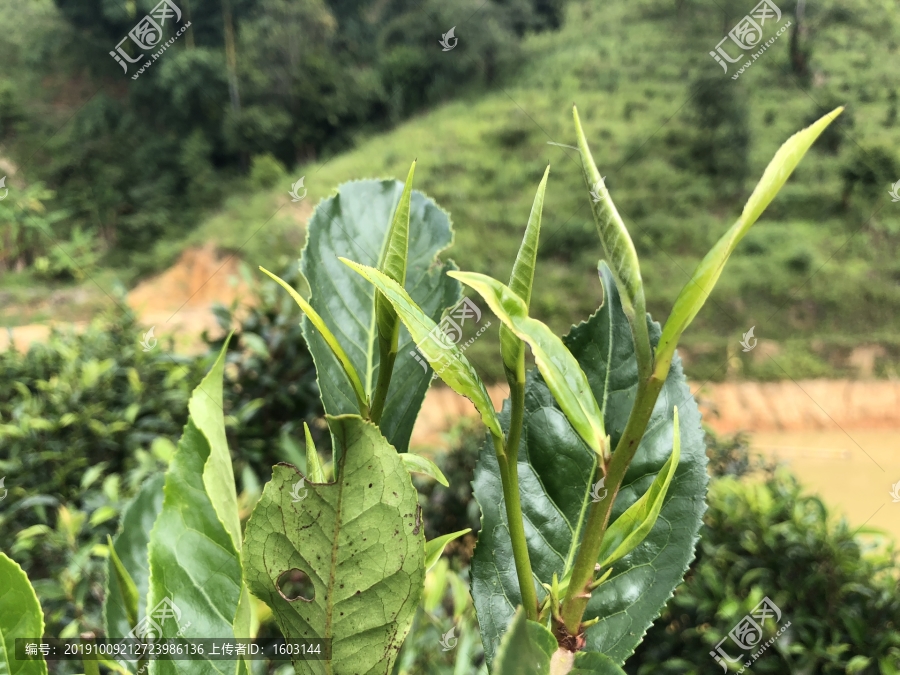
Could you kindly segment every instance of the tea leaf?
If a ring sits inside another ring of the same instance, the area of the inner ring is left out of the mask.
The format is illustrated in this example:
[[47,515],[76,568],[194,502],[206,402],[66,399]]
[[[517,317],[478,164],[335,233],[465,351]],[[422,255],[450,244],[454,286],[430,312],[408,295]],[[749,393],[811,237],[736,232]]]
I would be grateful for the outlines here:
[[733,250],[777,194],[813,143],[831,122],[843,111],[843,107],[839,107],[806,128],[794,134],[782,145],[771,160],[737,220],[700,262],[689,281],[680,292],[663,330],[656,352],[655,373],[660,380],[664,377],[681,334],[695,317],[712,291]]
[[[162,509],[163,501],[164,473],[158,473],[146,479],[133,499],[125,508],[121,520],[118,533],[113,539],[113,544],[122,566],[134,583],[138,594],[137,618],[145,616],[150,573],[148,547],[153,526]],[[107,562],[106,584],[103,607],[103,616],[105,635],[110,638],[125,638],[134,627],[126,609],[128,602],[110,557]],[[138,670],[137,661],[123,660],[119,663],[134,673]]]
[[416,162],[414,161],[409,170],[400,199],[393,216],[386,240],[386,245],[379,270],[402,286],[405,282],[408,252],[411,194]]
[[[530,303],[533,281],[536,264],[544,197],[550,168],[548,164],[536,193],[523,239],[514,264],[510,279],[509,288],[523,300],[527,309]],[[524,343],[504,325],[500,329],[500,341],[501,355],[507,372],[515,373],[520,356],[524,351]]]
[[285,281],[260,266],[260,270],[286,289],[304,313],[308,320],[315,326],[319,333],[330,349],[333,355],[337,358],[353,389],[359,411],[362,415],[368,412],[368,401],[365,390],[355,369],[340,344],[321,317],[303,297]]
[[430,570],[437,562],[447,544],[471,531],[471,527],[466,529],[445,535],[440,536],[425,543],[425,567],[426,571]]
[[107,536],[109,555],[118,585],[121,590],[121,599],[126,615],[127,620],[132,628],[138,623],[138,616],[139,594],[135,583],[131,576],[120,559],[116,551],[111,537]]
[[[149,552],[150,580],[147,605],[149,614],[161,603],[173,603],[179,611],[170,610],[168,617],[155,619],[163,631],[162,637],[205,637],[212,636],[249,638],[251,614],[249,593],[243,583],[239,553],[241,549],[241,531],[230,451],[226,442],[222,401],[222,380],[229,335],[212,369],[194,391],[189,401],[189,419],[166,474],[163,506],[150,534]],[[150,673],[178,673],[177,662],[150,660]],[[232,672],[240,666],[225,661]]]
[[575,654],[573,670],[570,671],[570,675],[626,675],[625,671],[610,657],[602,653],[594,651],[580,651]]
[[[270,606],[282,632],[288,638],[332,638],[332,661],[294,661],[297,674],[389,672],[412,621],[423,590],[425,541],[417,495],[398,453],[388,444],[376,426],[354,415],[327,418],[340,449],[340,461],[334,484],[307,483],[305,496],[298,501],[291,490],[301,475],[292,465],[278,464],[246,526],[243,554],[246,578],[252,592]],[[312,585],[309,594],[289,600],[278,587],[280,577],[293,569],[303,573]]]
[[[337,261],[341,256],[375,268],[385,260],[391,226],[406,186],[397,180],[364,180],[345,183],[339,186],[336,194],[319,203],[308,224],[308,239],[301,258],[301,268],[311,287],[310,304],[341,345],[362,383],[363,396],[372,402],[381,369],[381,355],[376,314],[376,289]],[[401,284],[427,316],[437,321],[445,308],[452,306],[460,299],[460,286],[444,273],[455,268],[452,262],[441,262],[437,256],[453,242],[449,215],[421,192],[412,189],[410,197],[405,283]],[[415,420],[433,375],[415,357],[415,345],[405,328],[401,326],[387,396],[378,423],[388,441],[401,453],[407,449]],[[324,339],[307,319],[303,321],[303,332],[316,366],[317,379],[325,411],[331,415],[359,413],[355,391],[343,373],[343,367]]]
[[678,409],[675,405],[673,413],[673,448],[672,453],[657,475],[648,491],[611,524],[605,534],[600,551],[599,560],[601,567],[605,568],[629,553],[643,541],[655,525],[680,458],[680,439]]
[[573,114],[582,162],[583,176],[590,195],[591,212],[598,230],[604,251],[619,289],[623,311],[628,319],[636,346],[636,353],[641,373],[648,377],[652,361],[645,321],[645,297],[638,258],[631,238],[611,198],[590,151],[581,124],[577,109],[573,105]]
[[0,551],[0,671],[7,675],[47,675],[47,665],[42,657],[18,661],[15,657],[15,638],[42,638],[44,631],[43,613],[33,588],[22,568],[14,561]]
[[308,425],[304,422],[305,441],[306,453],[306,468],[309,480],[313,482],[320,483],[326,482],[326,475],[312,438]]
[[485,424],[495,436],[502,436],[492,403],[483,383],[459,348],[444,338],[439,326],[419,308],[406,292],[395,282],[375,269],[341,258],[344,263],[368,280],[391,302],[413,339],[419,351],[436,371],[443,381],[455,391],[471,400]]
[[[612,510],[611,525],[647,491],[668,460],[673,446],[674,404],[678,404],[681,457],[656,522],[648,535],[627,557],[613,564],[611,577],[593,592],[583,619],[601,618],[598,623],[586,629],[587,650],[601,652],[620,664],[630,655],[682,578],[691,560],[705,508],[704,497],[708,479],[706,449],[700,417],[676,356],[645,434],[626,474]],[[595,455],[586,445],[541,377],[532,371],[528,377],[525,401],[525,422],[517,466],[527,536],[530,559],[541,601],[547,595],[541,584],[566,579],[583,535],[587,509],[592,505],[594,484],[599,480]],[[604,424],[614,448],[624,429],[633,404],[639,376],[629,327],[612,274],[604,264],[601,268],[605,304],[585,322],[575,327],[563,341],[587,377],[593,397],[600,403]],[[501,635],[521,601],[518,579],[513,566],[499,467],[491,442],[481,449],[473,483],[474,494],[482,510],[482,526],[472,562],[472,589],[487,660],[493,663]],[[660,334],[658,325],[647,320],[652,345]],[[508,408],[500,416],[504,430],[510,422]]]
[[400,457],[408,471],[422,473],[427,475],[446,487],[449,487],[449,483],[444,475],[438,466],[428,458],[408,452],[400,454]]
[[544,323],[529,317],[523,300],[500,282],[480,273],[450,272],[450,276],[461,281],[479,293],[502,322],[531,347],[537,367],[551,391],[573,426],[585,442],[599,457],[603,457],[606,438],[601,411],[591,391],[587,378],[576,360],[558,337]]
[[[375,423],[380,423],[397,354],[400,328],[400,322],[392,306],[379,292],[375,294],[375,314],[379,337],[380,365],[377,385],[372,395],[371,418]],[[410,203],[415,166],[415,160],[411,166],[387,235],[386,244],[378,269],[395,281],[402,287],[405,283],[408,251]]]

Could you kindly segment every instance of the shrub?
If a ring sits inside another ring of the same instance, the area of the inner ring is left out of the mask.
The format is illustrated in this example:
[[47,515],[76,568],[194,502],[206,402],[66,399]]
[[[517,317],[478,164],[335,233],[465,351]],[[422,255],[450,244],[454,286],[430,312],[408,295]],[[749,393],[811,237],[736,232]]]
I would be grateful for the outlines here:
[[282,181],[286,174],[286,168],[272,155],[268,153],[254,157],[251,163],[250,177],[250,181],[253,186],[259,189],[268,189],[272,188]]
[[896,577],[898,560],[892,548],[882,553],[872,552],[856,538],[845,521],[830,525],[829,514],[821,499],[803,493],[795,477],[781,470],[763,482],[740,482],[732,477],[721,478],[711,485],[708,510],[696,559],[687,577],[624,669],[634,675],[665,673],[692,675],[722,673],[721,668],[710,655],[715,646],[752,606],[753,588],[770,597],[783,612],[782,624],[789,620],[792,626],[752,667],[755,674],[796,673],[890,675],[900,667],[900,590]]
[[54,330],[46,344],[35,344],[25,353],[11,349],[0,354],[0,381],[12,384],[0,390],[0,474],[9,493],[0,512],[0,540],[36,583],[46,610],[49,634],[74,636],[83,631],[98,630],[104,561],[91,556],[96,545],[104,544],[106,535],[114,533],[122,503],[147,474],[162,468],[187,418],[186,406],[190,389],[203,370],[203,360],[175,356],[160,349],[144,352],[139,342],[143,331],[128,314],[115,312],[98,319],[82,334]]

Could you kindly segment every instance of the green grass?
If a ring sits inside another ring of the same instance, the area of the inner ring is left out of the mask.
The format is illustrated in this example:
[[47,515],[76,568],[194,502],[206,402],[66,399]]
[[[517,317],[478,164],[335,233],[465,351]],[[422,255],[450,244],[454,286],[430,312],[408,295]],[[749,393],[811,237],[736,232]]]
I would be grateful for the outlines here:
[[[342,182],[362,177],[404,177],[412,158],[418,158],[416,185],[450,212],[457,236],[448,254],[463,268],[507,279],[545,163],[551,163],[532,312],[560,332],[588,316],[599,304],[602,294],[595,267],[601,254],[575,152],[546,142],[574,144],[571,105],[576,102],[597,162],[638,248],[651,313],[661,321],[701,256],[732,223],[764,167],[780,144],[817,114],[816,102],[848,102],[855,122],[836,155],[813,149],[734,255],[717,288],[683,340],[694,378],[724,378],[727,352],[753,324],[758,338],[790,342],[790,377],[850,374],[844,363],[851,345],[878,339],[891,346],[898,324],[900,264],[896,261],[900,208],[887,197],[888,183],[877,195],[878,203],[854,195],[847,211],[841,205],[841,169],[859,144],[896,148],[899,126],[888,126],[888,88],[900,38],[899,19],[886,8],[854,0],[842,14],[830,0],[810,9],[812,76],[808,87],[788,74],[788,34],[783,35],[737,82],[724,75],[706,54],[753,3],[726,21],[714,2],[701,2],[678,13],[656,2],[615,0],[601,4],[571,0],[563,29],[526,39],[521,70],[489,94],[465,97],[409,120],[391,132],[359,139],[355,149],[323,163],[295,167],[285,185],[267,195],[238,198],[200,227],[194,237],[213,237],[234,250],[272,214],[290,182],[303,175],[313,204]],[[698,133],[688,98],[691,78],[710,67],[721,75],[721,90],[732,89],[749,114],[750,172],[739,193],[726,192],[698,171],[689,156],[690,139]],[[249,263],[277,266],[300,252],[297,230],[275,218],[240,249]],[[473,361],[498,378],[496,335],[491,330],[468,351]],[[779,373],[749,361],[743,375],[771,379]],[[897,350],[892,347],[878,370],[891,373]]]

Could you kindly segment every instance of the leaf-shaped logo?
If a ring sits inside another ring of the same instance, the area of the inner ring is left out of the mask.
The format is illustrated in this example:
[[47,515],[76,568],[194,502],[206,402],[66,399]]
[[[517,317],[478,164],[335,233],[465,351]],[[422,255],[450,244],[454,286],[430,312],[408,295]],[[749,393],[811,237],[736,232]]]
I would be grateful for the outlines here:
[[[293,184],[291,189],[289,192],[292,198],[292,202],[298,202],[302,200],[306,195],[307,191],[304,187],[305,176],[302,176],[298,181]],[[303,190],[301,195],[299,192],[301,188]]]
[[459,639],[455,635],[455,627],[452,627],[449,631],[442,636],[440,643],[442,647],[442,651],[448,651],[456,647]]
[[609,490],[604,487],[605,477],[600,479],[600,480],[593,484],[590,494],[593,502],[601,502],[606,496]]
[[[896,484],[892,485],[892,490],[890,493],[893,499],[891,500],[895,503],[900,502],[900,480]],[[0,486],[2,486],[2,480],[0,480]]]
[[442,38],[439,42],[443,48],[442,51],[449,51],[453,49],[457,45],[458,39],[454,36],[455,26],[442,35]]
[[[892,198],[892,202],[900,202],[900,180],[896,181],[889,192]],[[0,187],[2,187],[2,181],[0,181]]]
[[8,190],[5,186],[6,175],[2,178],[0,178],[0,188],[4,189],[2,196],[0,196],[0,200],[1,200],[5,199],[8,194]]
[[159,341],[154,337],[154,332],[155,326],[152,326],[143,336],[143,338],[140,343],[143,347],[143,351],[148,352],[155,348]]
[[292,502],[296,503],[302,500],[306,497],[308,493],[308,489],[304,488],[305,483],[305,479],[301,478],[300,480],[293,484],[292,489],[290,495],[292,498]]
[[8,491],[4,486],[5,481],[5,477],[1,477],[3,478],[0,478],[0,501],[2,501],[7,496],[8,492]]
[[754,336],[754,332],[755,326],[752,326],[747,332],[743,334],[742,339],[740,343],[742,346],[744,352],[748,352],[752,350],[757,344],[757,340]]

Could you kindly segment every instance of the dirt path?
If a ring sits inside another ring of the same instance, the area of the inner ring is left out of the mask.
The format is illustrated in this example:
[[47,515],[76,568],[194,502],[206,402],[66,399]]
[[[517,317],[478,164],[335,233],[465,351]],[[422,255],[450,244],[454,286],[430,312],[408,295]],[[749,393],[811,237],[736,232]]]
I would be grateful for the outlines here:
[[[239,259],[218,253],[213,244],[185,250],[175,265],[158,276],[143,281],[127,294],[127,302],[145,329],[154,328],[153,337],[165,346],[172,340],[175,350],[184,353],[193,353],[203,349],[202,332],[206,330],[216,333],[219,329],[210,307],[216,301],[228,306],[236,299],[246,302],[252,301],[252,296],[238,274]],[[46,341],[52,325],[73,327],[77,331],[83,330],[90,322],[84,321],[54,321],[16,326],[9,329],[0,329],[0,350],[6,350],[12,341],[21,352],[27,350],[32,343]],[[43,302],[49,306],[64,302],[77,306],[79,293],[67,290],[56,293]]]
[[140,318],[142,324],[154,327],[154,337],[165,345],[171,337],[177,352],[194,353],[205,348],[201,336],[204,330],[216,335],[221,331],[210,308],[216,301],[228,307],[235,301],[246,303],[253,301],[252,294],[238,274],[240,258],[220,255],[211,243],[201,248],[192,248],[184,251],[176,264],[161,274],[137,285],[128,295],[128,304]]
[[[900,429],[900,381],[868,380],[822,380],[764,383],[742,382],[708,383],[697,393],[697,383],[692,384],[705,423],[718,433],[732,433],[738,431],[819,431],[859,429]],[[461,415],[476,416],[471,402],[445,387],[432,387],[427,395],[411,441],[414,446],[444,447],[447,442],[443,435]],[[497,410],[508,393],[507,386],[493,386],[487,388]]]

